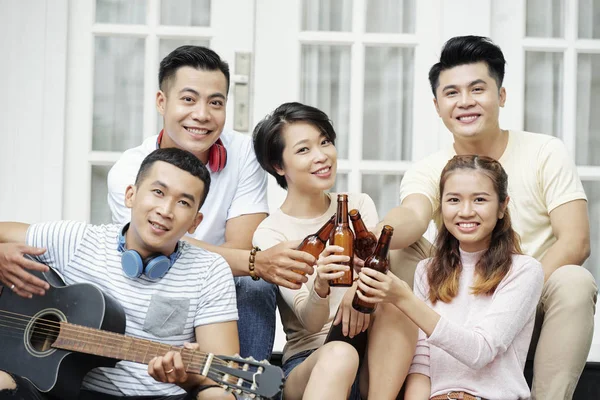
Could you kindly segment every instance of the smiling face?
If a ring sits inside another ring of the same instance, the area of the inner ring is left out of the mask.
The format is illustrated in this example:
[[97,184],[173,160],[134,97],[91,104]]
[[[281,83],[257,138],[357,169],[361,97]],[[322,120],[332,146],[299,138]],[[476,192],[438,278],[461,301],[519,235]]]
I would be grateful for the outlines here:
[[224,127],[226,116],[227,82],[225,75],[219,70],[210,71],[198,69],[186,66],[178,69],[174,76],[165,86],[166,92],[158,91],[156,101],[157,109],[163,117],[165,133],[161,143],[161,148],[175,147],[192,152],[206,164],[208,157],[208,150],[218,139]]
[[136,250],[143,258],[160,253],[168,256],[173,253],[176,245],[186,232],[193,233],[202,219],[202,214],[198,211],[204,188],[204,183],[197,177],[171,164],[161,161],[156,161],[149,169],[145,177],[136,185],[131,185],[126,189],[125,205],[131,209],[131,224],[126,233],[127,248]]
[[337,151],[333,143],[314,126],[304,122],[296,122],[286,125],[282,132],[283,140],[285,144],[282,157],[283,165],[275,170],[278,174],[285,177],[288,185],[288,191],[296,191],[306,193],[320,192],[331,189],[335,182],[337,167]]
[[506,92],[503,87],[499,89],[495,79],[490,76],[487,64],[483,62],[461,65],[442,71],[439,76],[439,84],[434,102],[438,114],[442,119],[445,125],[452,133],[456,142],[467,140],[491,137],[500,132],[499,121],[499,108],[504,106],[506,98]]
[[443,222],[447,230],[459,241],[461,249],[468,252],[474,252],[483,250],[489,247],[491,236],[498,219],[503,217],[508,203],[508,197],[504,203],[499,202],[498,194],[494,188],[492,180],[485,173],[471,169],[457,169],[448,175],[445,182],[441,199],[441,210]]

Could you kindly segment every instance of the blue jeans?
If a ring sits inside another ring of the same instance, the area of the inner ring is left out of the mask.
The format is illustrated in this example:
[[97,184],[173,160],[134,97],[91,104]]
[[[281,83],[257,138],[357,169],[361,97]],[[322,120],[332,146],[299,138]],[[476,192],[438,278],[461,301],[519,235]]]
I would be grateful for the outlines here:
[[254,281],[248,276],[234,278],[236,289],[238,313],[239,315],[238,326],[238,330],[240,345],[240,355],[243,357],[251,356],[259,361],[265,360],[269,360],[272,351],[275,336],[276,314],[276,298],[278,289],[276,285],[267,282],[263,280]]

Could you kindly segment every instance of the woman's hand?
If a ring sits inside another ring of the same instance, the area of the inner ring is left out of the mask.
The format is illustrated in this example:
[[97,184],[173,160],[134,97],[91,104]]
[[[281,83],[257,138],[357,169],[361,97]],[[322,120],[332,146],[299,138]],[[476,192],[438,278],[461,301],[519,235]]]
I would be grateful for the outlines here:
[[355,282],[352,287],[348,288],[341,302],[332,325],[336,325],[342,322],[342,331],[343,335],[352,338],[362,332],[366,331],[370,324],[370,314],[361,313],[353,308],[352,304],[357,287],[357,282]]
[[349,271],[350,267],[345,265],[337,264],[343,262],[350,262],[350,256],[335,254],[341,252],[345,249],[339,246],[333,246],[331,245],[326,247],[320,255],[317,261],[317,273],[314,284],[314,288],[318,295],[324,298],[329,294],[329,281],[342,277],[346,271]]
[[363,268],[359,275],[358,288],[357,292],[360,299],[366,302],[375,304],[378,303],[390,303],[396,305],[403,299],[412,294],[412,290],[408,284],[397,277],[393,273],[389,272],[385,274],[370,268]]

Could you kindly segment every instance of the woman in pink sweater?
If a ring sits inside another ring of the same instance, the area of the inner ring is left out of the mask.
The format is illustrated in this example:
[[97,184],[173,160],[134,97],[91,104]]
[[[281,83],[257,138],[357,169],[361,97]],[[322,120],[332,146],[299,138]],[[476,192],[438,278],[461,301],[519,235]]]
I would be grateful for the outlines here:
[[413,293],[408,285],[393,275],[364,268],[360,275],[358,295],[365,301],[391,303],[406,314],[419,328],[419,339],[407,381],[405,398],[410,400],[429,399],[527,399],[531,395],[523,374],[524,366],[533,328],[536,308],[541,292],[544,277],[541,264],[532,257],[521,254],[518,236],[512,229],[508,209],[507,176],[500,163],[488,157],[472,156],[454,156],[443,169],[440,182],[440,209],[438,214],[441,218],[434,257],[420,262],[416,270]]

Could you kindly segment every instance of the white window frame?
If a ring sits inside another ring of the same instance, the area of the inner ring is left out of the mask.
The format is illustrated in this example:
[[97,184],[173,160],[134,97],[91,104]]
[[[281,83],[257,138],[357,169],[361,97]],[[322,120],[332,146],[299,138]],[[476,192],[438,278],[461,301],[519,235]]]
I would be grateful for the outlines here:
[[[562,127],[561,137],[573,160],[577,163],[576,155],[577,59],[580,53],[600,54],[600,39],[578,39],[578,0],[565,0],[564,17],[564,38],[535,38],[526,36],[526,1],[508,2],[501,0],[494,0],[493,38],[500,45],[508,62],[505,85],[509,99],[507,103],[507,114],[503,125],[516,129],[524,129],[525,95],[525,51],[559,52],[563,54],[563,88]],[[579,176],[584,183],[600,181],[600,166],[577,165]],[[596,314],[594,335],[588,361],[600,361],[600,315]],[[594,246],[592,242],[592,251],[599,251]]]
[[[412,159],[417,160],[438,149],[441,141],[440,124],[432,102],[432,96],[426,76],[423,72],[428,70],[435,61],[437,51],[442,43],[438,40],[441,16],[438,0],[421,0],[415,2],[416,21],[414,34],[365,33],[366,0],[354,0],[352,12],[352,32],[301,31],[301,1],[257,0],[255,80],[256,93],[254,99],[254,121],[260,120],[279,104],[300,99],[301,89],[300,85],[301,46],[305,44],[338,45],[351,45],[351,57],[350,116],[348,138],[348,159],[338,159],[338,174],[348,174],[348,192],[361,192],[363,174],[370,174],[402,176],[411,165],[411,160],[395,161],[362,160],[365,46],[387,46],[413,48],[415,79],[413,89],[413,124]],[[272,179],[269,184],[269,203],[271,208],[279,207],[285,196],[285,191],[277,186]],[[271,53],[272,49],[278,49],[277,57],[286,60],[286,69],[274,68],[270,58],[262,55]],[[427,140],[419,140],[419,133],[428,132]],[[288,15],[289,18],[281,19],[276,15]],[[426,107],[417,106],[427,103]]]
[[[80,0],[69,3],[69,53],[67,69],[67,103],[65,159],[65,176],[63,218],[89,221],[91,212],[91,174],[93,166],[112,166],[120,157],[123,152],[92,151],[94,56],[94,38],[98,36],[141,38],[145,39],[143,109],[143,138],[157,134],[157,113],[155,103],[155,95],[157,89],[159,39],[170,39],[210,40],[210,45],[230,66],[231,80],[227,110],[229,114],[226,124],[228,128],[232,127],[234,100],[233,89],[235,82],[246,83],[248,77],[235,75],[235,52],[252,52],[254,3],[244,0],[220,0],[211,2],[211,27],[160,26],[160,0],[147,0],[146,24],[112,24],[95,22],[95,0]],[[237,13],[230,13],[234,8]]]

